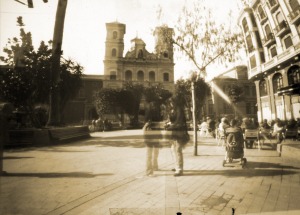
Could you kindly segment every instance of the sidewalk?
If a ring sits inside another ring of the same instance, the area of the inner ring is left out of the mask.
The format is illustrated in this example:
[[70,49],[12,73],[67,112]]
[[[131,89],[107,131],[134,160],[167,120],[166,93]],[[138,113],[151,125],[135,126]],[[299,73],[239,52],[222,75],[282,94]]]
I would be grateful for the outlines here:
[[140,130],[94,133],[91,139],[69,144],[37,148],[32,148],[4,151],[4,170],[8,173],[1,178],[1,206],[0,214],[88,214],[109,214],[113,215],[128,214],[153,214],[170,215],[179,212],[183,214],[232,214],[232,207],[237,214],[300,214],[300,163],[298,159],[287,160],[278,156],[278,152],[267,147],[263,150],[253,149],[247,149],[244,154],[248,161],[246,168],[242,169],[237,162],[223,168],[222,163],[225,153],[222,147],[217,146],[216,140],[209,138],[200,138],[198,148],[198,156],[193,156],[193,146],[191,142],[184,150],[185,168],[184,176],[174,178],[172,170],[173,162],[167,140],[162,141],[163,148],[160,149],[159,159],[160,171],[155,172],[155,177],[144,177],[146,152]]

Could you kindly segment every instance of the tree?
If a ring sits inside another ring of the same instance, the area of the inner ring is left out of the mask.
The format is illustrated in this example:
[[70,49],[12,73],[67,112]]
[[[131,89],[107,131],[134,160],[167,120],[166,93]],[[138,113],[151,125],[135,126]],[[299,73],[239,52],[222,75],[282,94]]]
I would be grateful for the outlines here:
[[95,105],[97,112],[100,117],[104,117],[105,114],[113,114],[119,121],[123,123],[123,115],[126,114],[128,115],[130,119],[132,124],[136,113],[138,113],[136,96],[133,91],[131,91],[127,89],[114,89],[104,88],[95,93]]
[[60,124],[61,123],[60,106],[61,99],[59,93],[60,71],[60,62],[62,51],[62,47],[63,33],[65,16],[68,0],[58,0],[55,22],[53,38],[52,60],[51,65],[51,74],[50,78],[51,86],[50,90],[49,111],[49,118],[47,124],[51,126],[55,126]]
[[97,112],[100,117],[102,117],[106,114],[115,114],[115,116],[118,112],[119,105],[118,101],[119,97],[118,95],[118,91],[114,89],[110,89],[104,88],[95,93],[95,105]]
[[[196,73],[194,73],[192,77],[192,79],[184,80],[185,79],[180,79],[176,82],[175,87],[175,95],[178,97],[185,97],[180,100],[185,103],[189,111],[190,110],[192,109],[192,96],[191,87],[192,83],[194,83],[195,93],[195,108],[196,108],[195,112],[198,119],[201,115],[201,111],[203,106],[204,106],[204,102],[206,97],[209,93],[210,92],[210,88],[203,78],[198,78],[196,79]],[[193,80],[194,77],[196,80]]]
[[[48,104],[51,85],[50,78],[51,76],[52,44],[51,40],[48,45],[42,40],[39,47],[36,52],[32,44],[32,37],[30,32],[25,33],[22,17],[18,17],[18,23],[20,27],[20,38],[15,37],[11,39],[8,39],[8,43],[3,50],[7,57],[1,56],[0,60],[11,68],[4,74],[2,82],[0,86],[0,93],[3,98],[9,102],[13,103],[16,108],[23,108],[30,116],[32,123],[35,127],[40,127],[42,126],[34,115],[34,107],[39,104]],[[66,102],[75,97],[77,94],[81,86],[82,67],[74,61],[63,59],[60,68],[60,78],[61,80],[58,85],[59,91],[63,101],[59,107],[62,112],[66,103]]]
[[[229,18],[226,20],[227,26],[224,24],[217,24],[213,18],[211,10],[207,8],[203,5],[203,1],[198,1],[193,4],[191,8],[183,7],[182,12],[179,16],[177,23],[174,28],[175,35],[169,35],[168,28],[160,28],[161,32],[164,36],[165,40],[175,45],[176,50],[177,50],[189,59],[196,68],[197,78],[201,77],[205,78],[207,67],[213,63],[226,64],[234,61],[239,58],[239,55],[237,54],[244,45],[243,37],[239,31],[235,31],[231,30],[240,28],[233,28],[231,14],[229,14]],[[193,116],[194,126],[194,155],[197,155],[197,133],[195,124],[197,120],[194,112]],[[192,93],[194,93],[194,82],[192,82]],[[193,108],[195,112],[195,101],[193,101]],[[162,13],[159,13],[157,18],[161,18]]]
[[166,100],[172,96],[172,93],[167,90],[165,90],[161,84],[157,84],[159,85],[150,86],[145,88],[143,94],[145,98],[145,101],[149,104],[151,104],[147,106],[151,109],[150,110],[146,110],[145,116],[146,118],[148,117],[147,115],[151,113],[151,117],[153,121],[158,121],[162,120],[163,117],[161,112],[162,106],[163,105],[165,104]]
[[133,117],[129,119],[132,121],[130,122],[131,126],[135,127],[138,126],[138,117],[140,109],[140,104],[143,94],[144,90],[144,86],[141,84],[134,84],[131,82],[128,82],[124,83],[124,89],[129,91],[133,94],[135,99],[133,104],[134,108],[134,110]]
[[243,93],[243,88],[239,85],[237,83],[233,83],[228,86],[226,90],[227,90],[227,94],[231,102],[232,106],[234,110],[234,114],[236,117],[236,104],[244,100]]

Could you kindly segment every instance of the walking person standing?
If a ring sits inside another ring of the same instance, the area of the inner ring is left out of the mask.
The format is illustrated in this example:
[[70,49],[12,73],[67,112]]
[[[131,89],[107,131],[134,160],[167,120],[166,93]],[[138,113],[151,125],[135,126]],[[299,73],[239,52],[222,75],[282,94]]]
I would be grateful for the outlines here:
[[146,175],[152,177],[154,172],[158,170],[158,163],[159,147],[159,143],[157,139],[155,138],[154,137],[151,132],[152,128],[151,127],[151,120],[148,120],[143,127],[144,139],[144,141],[147,147],[147,151],[146,170]]
[[187,129],[186,119],[184,109],[184,105],[178,101],[176,101],[176,98],[173,98],[171,103],[171,107],[170,120],[171,124],[168,128],[168,130],[171,130],[171,147],[173,154],[175,158],[175,172],[174,176],[179,176],[183,175],[183,166],[184,162],[183,155],[183,149],[189,140],[189,137]]

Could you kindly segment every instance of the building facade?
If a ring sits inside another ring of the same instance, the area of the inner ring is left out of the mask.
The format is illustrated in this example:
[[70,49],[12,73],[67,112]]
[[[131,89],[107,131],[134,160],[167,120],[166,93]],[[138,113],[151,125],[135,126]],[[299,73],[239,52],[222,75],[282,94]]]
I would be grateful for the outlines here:
[[103,83],[103,88],[121,88],[125,82],[129,81],[133,82],[137,82],[146,86],[159,83],[163,85],[165,89],[173,91],[174,85],[174,72],[173,49],[173,44],[166,42],[165,36],[173,35],[173,28],[167,28],[167,31],[162,31],[162,27],[157,27],[154,32],[155,42],[155,49],[154,53],[151,53],[146,50],[146,45],[144,41],[137,37],[131,40],[131,49],[124,54],[124,36],[126,32],[126,25],[118,22],[113,22],[111,23],[106,23],[106,30],[107,30],[105,46],[104,72]]
[[264,119],[271,120],[278,118],[284,120],[300,118],[300,62],[300,7],[299,0],[252,0],[250,4],[245,5],[239,17],[239,23],[242,28],[247,50],[248,62],[248,73],[249,79],[254,81],[256,88],[257,96],[258,120],[261,121]]
[[[210,81],[208,82],[211,88],[211,96],[208,96],[206,101],[204,114],[208,116],[219,119],[225,116],[232,118],[236,117],[243,118],[245,117],[257,119],[256,94],[255,85],[252,81],[248,80],[248,72],[246,66],[237,66],[226,71],[215,77]],[[228,95],[228,89],[233,85],[238,85],[242,90],[242,100],[233,105],[230,98]]]
[[[89,122],[93,119],[97,118],[93,97],[94,93],[102,88],[114,88],[112,89],[122,88],[125,83],[128,82],[143,84],[145,87],[160,84],[167,90],[174,92],[174,72],[173,49],[173,45],[168,43],[164,37],[167,32],[168,36],[173,35],[173,31],[170,27],[165,31],[161,31],[161,27],[157,27],[154,33],[155,43],[155,49],[154,53],[151,53],[146,50],[146,43],[141,39],[137,37],[131,40],[131,49],[129,49],[124,56],[124,36],[126,32],[126,25],[118,22],[114,22],[110,23],[106,23],[106,27],[105,56],[103,61],[104,65],[104,75],[83,75],[83,85],[77,97],[68,103],[64,113],[64,121],[67,123]],[[145,106],[143,100],[139,108],[143,110]]]

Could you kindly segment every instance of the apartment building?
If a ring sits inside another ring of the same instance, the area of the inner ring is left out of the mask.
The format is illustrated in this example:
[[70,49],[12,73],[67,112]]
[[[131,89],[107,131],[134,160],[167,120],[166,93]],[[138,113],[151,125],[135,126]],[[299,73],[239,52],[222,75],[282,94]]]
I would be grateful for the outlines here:
[[[208,82],[211,87],[211,95],[207,97],[206,102],[204,109],[204,114],[213,118],[218,119],[225,116],[232,118],[236,117],[243,118],[245,117],[257,119],[257,115],[256,94],[255,85],[252,81],[248,80],[247,67],[243,65],[240,65],[223,72]],[[242,101],[235,104],[232,103],[228,95],[228,88],[232,85],[237,85],[242,88]]]
[[245,5],[238,19],[239,25],[241,26],[246,44],[248,60],[248,78],[255,82],[257,96],[258,120],[266,119],[271,120],[277,118],[284,120],[300,118],[300,58],[300,5],[298,0],[254,0]]

